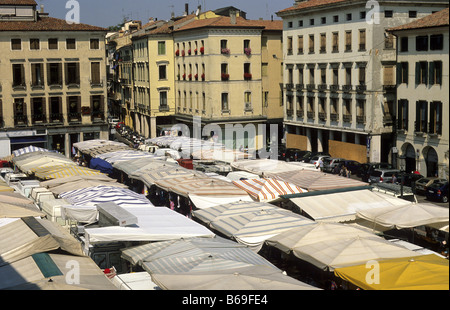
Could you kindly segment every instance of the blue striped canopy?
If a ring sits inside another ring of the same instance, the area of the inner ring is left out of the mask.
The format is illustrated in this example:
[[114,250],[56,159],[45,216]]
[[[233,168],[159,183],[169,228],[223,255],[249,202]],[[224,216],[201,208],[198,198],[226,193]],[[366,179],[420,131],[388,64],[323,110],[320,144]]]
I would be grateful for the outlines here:
[[45,152],[50,152],[50,150],[34,146],[31,145],[17,150],[13,151],[13,154],[15,157],[29,153],[38,152],[40,151]]

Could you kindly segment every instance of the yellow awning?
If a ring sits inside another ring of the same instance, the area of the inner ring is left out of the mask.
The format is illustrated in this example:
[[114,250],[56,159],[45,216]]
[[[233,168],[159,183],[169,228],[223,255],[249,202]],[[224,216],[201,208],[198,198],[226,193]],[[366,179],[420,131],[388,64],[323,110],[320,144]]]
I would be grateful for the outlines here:
[[449,260],[432,254],[421,256],[383,260],[377,262],[373,261],[366,264],[335,269],[335,275],[365,290],[449,290]]
[[64,167],[57,167],[56,169],[47,171],[45,172],[36,172],[36,176],[41,179],[48,179],[63,178],[72,176],[83,175],[97,175],[102,174],[100,171],[80,166],[68,166]]

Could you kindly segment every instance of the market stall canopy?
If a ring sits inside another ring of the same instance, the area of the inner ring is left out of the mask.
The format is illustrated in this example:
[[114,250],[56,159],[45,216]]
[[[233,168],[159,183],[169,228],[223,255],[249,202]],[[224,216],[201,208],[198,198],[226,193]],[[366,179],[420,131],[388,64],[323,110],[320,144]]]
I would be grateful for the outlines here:
[[15,164],[20,170],[26,173],[32,173],[37,171],[41,168],[50,168],[56,166],[75,166],[76,163],[69,159],[65,157],[59,157],[43,155],[35,156],[31,162],[31,160],[25,163],[19,161]]
[[40,179],[45,180],[59,178],[64,178],[74,176],[92,176],[102,174],[100,171],[86,167],[75,165],[68,166],[56,166],[51,169],[44,171],[36,171],[34,175]]
[[102,159],[111,164],[114,164],[120,162],[133,160],[145,158],[155,159],[156,158],[160,158],[160,157],[150,153],[134,150],[127,150],[123,151],[119,151],[106,154],[111,156],[102,156],[100,155],[96,157]]
[[320,290],[315,287],[302,282],[283,274],[282,271],[266,266],[252,266],[250,267],[211,272],[194,272],[171,274],[151,274],[153,282],[165,290],[261,290]]
[[64,198],[72,204],[82,206],[95,206],[96,204],[108,202],[113,202],[120,206],[153,206],[151,202],[143,195],[128,189],[111,186],[100,185],[100,186],[85,188],[66,192],[59,194],[60,198]]
[[112,174],[113,172],[113,166],[109,163],[99,158],[92,158],[89,163],[89,167],[92,169],[98,170],[103,173],[106,174]]
[[25,154],[37,152],[51,152],[47,149],[34,146],[31,145],[14,151],[13,152],[14,157],[18,157]]
[[93,228],[85,228],[85,235],[87,245],[99,242],[132,241],[163,241],[183,238],[202,237],[213,237],[215,234],[201,224],[197,223],[177,212],[164,207],[124,207],[125,210],[137,217],[138,221],[136,225],[128,227],[122,227],[116,226]]
[[319,171],[301,170],[290,170],[282,172],[269,172],[267,175],[271,177],[291,183],[306,189],[309,191],[315,191],[356,187],[366,186],[367,184],[361,181],[350,178],[343,177],[331,174],[323,173]]
[[11,187],[4,182],[0,182],[0,192],[13,192],[15,191],[14,188]]
[[293,249],[293,254],[297,257],[312,264],[321,269],[333,271],[334,269],[339,268],[366,263],[372,260],[380,260],[385,259],[417,256],[422,255],[398,245],[392,243],[378,236],[368,237],[350,237],[345,239],[325,240],[305,245]]
[[84,254],[82,250],[81,244],[58,224],[44,219],[40,219],[33,217],[25,217],[0,227],[0,234],[2,237],[0,240],[0,266],[12,263],[19,260],[37,253],[48,252],[56,249],[60,249],[66,252],[74,255],[83,256]]
[[218,270],[246,267],[257,265],[263,265],[275,268],[271,263],[259,255],[253,252],[245,246],[229,240],[217,236],[213,238],[195,238],[157,242],[126,249],[122,251],[122,257],[136,265],[141,266],[150,273],[160,273],[162,274],[207,271],[212,272]]
[[207,177],[192,177],[189,176],[185,177],[181,177],[169,179],[157,180],[154,184],[164,190],[172,192],[185,197],[189,197],[189,195],[206,196],[213,196],[217,198],[233,196],[243,197],[248,196],[248,193],[229,182]]
[[234,181],[233,180],[233,184],[249,193],[255,200],[260,201],[265,201],[270,202],[279,199],[281,195],[285,195],[302,193],[307,192],[306,190],[301,188],[298,186],[280,180],[268,178],[263,178],[259,179],[254,179]]
[[254,201],[249,195],[241,196],[230,196],[224,197],[204,196],[206,195],[201,196],[193,194],[189,194],[189,198],[197,209],[206,209],[211,207],[230,203],[237,202],[254,202]]
[[8,203],[10,204],[27,206],[28,205],[33,205],[34,207],[34,201],[25,197],[19,193],[17,192],[0,192],[0,202]]
[[153,171],[159,169],[172,168],[176,168],[181,167],[176,163],[166,161],[159,158],[151,158],[145,157],[143,158],[118,162],[113,164],[113,167],[125,173],[131,178],[137,178],[141,175],[146,173],[149,171]]
[[252,173],[244,171],[234,171],[227,174],[227,178],[228,178],[232,181],[237,181],[243,179],[258,179],[259,177],[259,175]]
[[[278,234],[295,227],[312,224],[314,222],[302,216],[287,210],[276,207],[272,208],[261,209],[248,212],[238,212],[234,215],[223,216],[219,216],[205,223],[208,225],[208,226],[224,235],[250,247],[255,251],[259,251],[266,240]],[[193,214],[196,218],[200,212],[209,211],[217,207],[212,207],[204,210],[194,211]],[[233,207],[231,203],[227,206]]]
[[[296,198],[290,198],[291,201],[316,221],[337,222],[353,221],[357,219],[357,212],[363,210],[368,210],[394,206],[394,205],[391,201],[393,198],[386,199],[382,196],[367,189],[361,190],[339,191],[336,192],[326,193],[318,195],[306,195]],[[408,203],[407,202],[399,198],[395,198],[403,203]]]
[[107,140],[97,139],[93,139],[95,140],[90,140],[78,142],[73,144],[74,147],[79,150],[83,152],[87,151],[91,149],[100,147],[105,146],[111,146],[113,145],[122,147],[127,145],[124,145],[126,144],[120,142]]
[[[14,262],[8,265],[0,267],[0,289],[8,290],[115,290],[117,289],[91,258],[87,257],[68,255],[45,253],[37,253]],[[74,269],[67,266],[76,266],[79,273],[79,281],[67,281],[72,278]]]
[[354,237],[358,236],[365,237],[372,237],[376,235],[367,230],[344,224],[338,223],[324,223],[322,222],[298,227],[285,231],[267,240],[266,243],[271,246],[275,247],[284,252],[289,253],[299,247],[318,242],[329,240],[346,239],[350,236]]
[[[365,290],[449,290],[449,260],[435,255],[423,255],[421,256],[407,257],[390,259],[377,261],[377,265],[367,267],[366,263],[358,265],[334,269],[335,275]],[[368,272],[372,276],[371,281],[367,281]]]
[[138,172],[135,172],[131,178],[140,180],[149,187],[153,185],[158,181],[171,179],[183,177],[194,177],[198,176],[201,177],[206,175],[201,172],[184,168],[180,166],[166,166],[152,170],[146,170]]
[[356,213],[358,217],[382,226],[388,229],[397,228],[397,229],[410,228],[425,225],[432,225],[435,227],[438,225],[444,227],[449,225],[449,212],[448,208],[443,207],[428,203],[410,203],[402,206],[391,206],[383,208],[361,210]]
[[89,155],[94,158],[103,154],[126,150],[131,150],[133,149],[123,143],[120,143],[116,144],[108,144],[100,146],[94,147],[88,149],[84,149],[83,153]]
[[282,161],[275,160],[271,159],[256,159],[252,160],[241,160],[230,164],[235,169],[245,171],[259,175],[259,176],[270,177],[275,174],[286,172],[291,172],[295,174],[297,171],[301,171],[305,170],[307,171],[316,172],[317,169],[312,164],[308,164],[304,163],[303,165],[299,164],[294,164]]
[[77,182],[82,181],[94,181],[109,182],[114,183],[118,181],[104,174],[98,174],[96,175],[79,175],[62,178],[53,179],[40,182],[41,186],[49,189],[69,183]]
[[10,204],[2,202],[0,202],[0,218],[11,218],[34,217],[43,217],[46,215],[42,212],[36,207],[32,205],[26,206],[22,206]]

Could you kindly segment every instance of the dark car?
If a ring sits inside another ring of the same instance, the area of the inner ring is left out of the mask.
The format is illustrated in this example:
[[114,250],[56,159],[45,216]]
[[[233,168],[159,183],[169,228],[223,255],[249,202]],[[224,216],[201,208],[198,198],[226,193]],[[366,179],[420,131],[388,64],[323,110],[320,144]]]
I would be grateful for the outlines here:
[[403,176],[403,185],[406,186],[410,187],[414,189],[416,181],[420,180],[420,179],[424,178],[424,176],[419,174],[411,173],[407,173],[403,172],[396,175],[397,179],[397,183],[401,184],[400,183]]
[[352,175],[356,175],[360,168],[361,168],[362,164],[357,161],[351,160],[345,160],[341,163],[350,171]]
[[278,160],[285,160],[286,153],[286,149],[285,145],[279,144],[277,146],[278,156]]
[[440,201],[444,203],[448,202],[449,191],[448,193],[449,187],[449,183],[448,181],[446,182],[441,182],[435,183],[429,186],[426,191],[426,198],[429,200],[433,200]]
[[425,178],[425,177],[417,180],[414,185],[415,193],[416,194],[421,195],[425,195],[428,187],[435,183],[445,183],[446,181],[446,179],[434,178]]
[[285,152],[285,160],[288,161],[301,161],[305,155],[306,155],[310,152],[294,148],[287,148]]
[[388,163],[369,163],[365,164],[362,164],[362,165],[357,174],[357,176],[361,178],[363,182],[368,182],[370,176],[372,172],[376,169],[393,169],[392,165]]

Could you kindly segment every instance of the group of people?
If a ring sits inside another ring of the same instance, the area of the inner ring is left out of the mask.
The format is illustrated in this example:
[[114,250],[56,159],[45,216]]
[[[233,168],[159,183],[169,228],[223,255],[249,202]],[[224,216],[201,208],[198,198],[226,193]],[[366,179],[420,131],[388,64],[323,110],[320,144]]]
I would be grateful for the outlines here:
[[[332,173],[341,176],[349,178],[351,177],[351,172],[346,166],[341,164],[342,165],[337,165],[333,168]],[[319,160],[317,163],[317,168],[321,170],[323,173],[324,169],[324,164],[322,158],[319,158]]]

